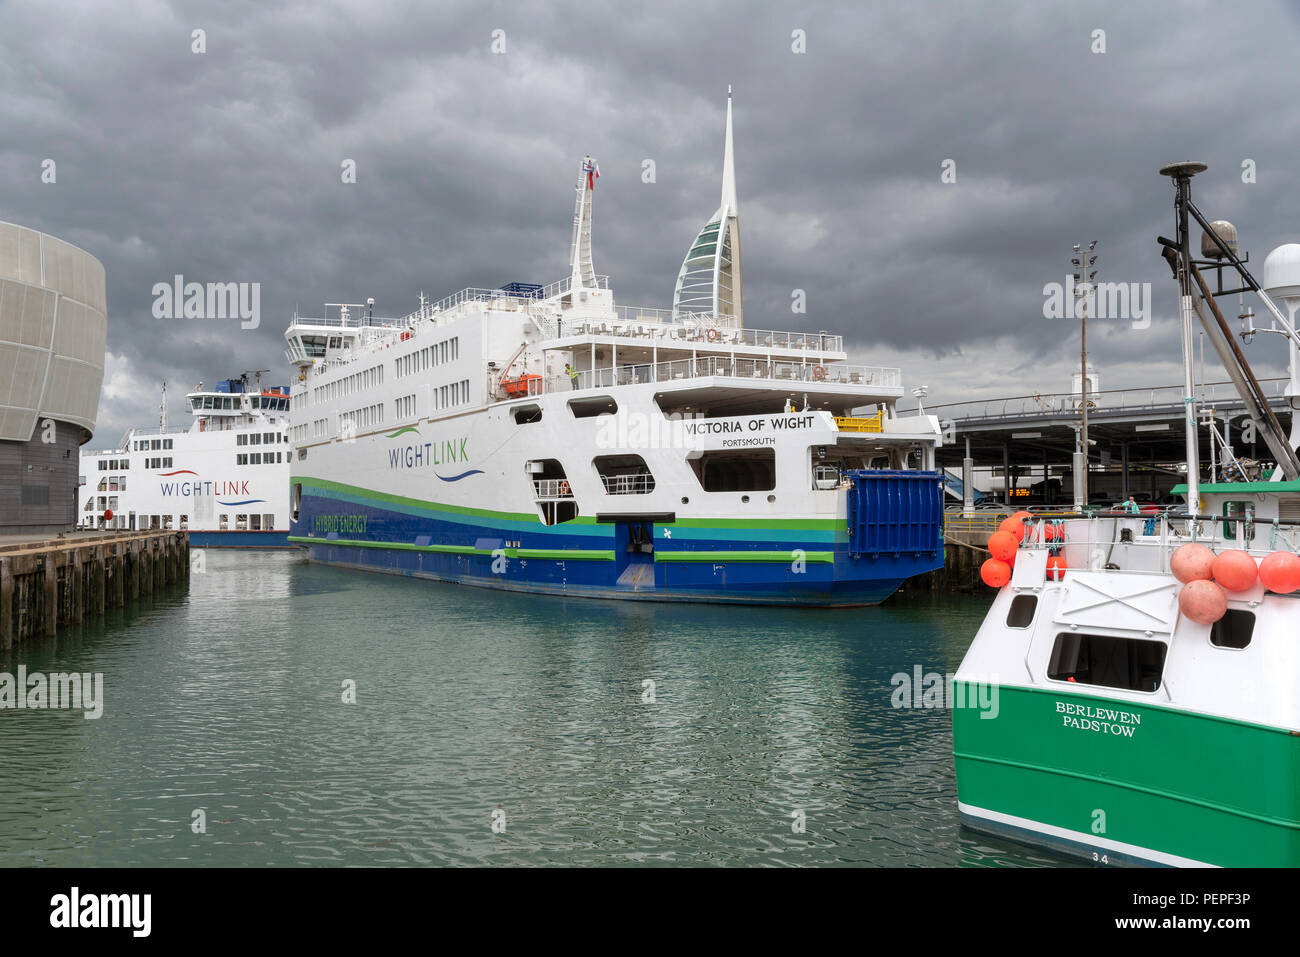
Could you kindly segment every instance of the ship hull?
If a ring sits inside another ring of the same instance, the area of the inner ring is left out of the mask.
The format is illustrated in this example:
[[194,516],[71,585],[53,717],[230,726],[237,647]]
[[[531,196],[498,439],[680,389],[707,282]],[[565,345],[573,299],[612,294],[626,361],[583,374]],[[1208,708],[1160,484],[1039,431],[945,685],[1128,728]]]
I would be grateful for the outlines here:
[[191,548],[275,549],[285,549],[295,547],[288,540],[288,530],[256,531],[230,531],[191,529],[187,532]]
[[[954,755],[961,820],[973,828],[1098,863],[1173,866],[1300,867],[1300,737],[1284,729],[1125,700],[1003,685],[997,688],[998,711],[991,720],[974,709],[954,709]],[[957,696],[972,694],[969,684],[958,681]]]
[[[300,512],[288,539],[318,563],[510,591],[607,599],[840,607],[875,605],[889,597],[905,579],[942,566],[942,551],[852,556],[842,522],[826,519],[758,521],[719,520],[712,529],[708,520],[630,523],[589,520],[548,527],[529,514],[460,508],[381,495],[331,483],[308,483],[302,494]],[[644,527],[643,545],[636,547],[630,524]]]

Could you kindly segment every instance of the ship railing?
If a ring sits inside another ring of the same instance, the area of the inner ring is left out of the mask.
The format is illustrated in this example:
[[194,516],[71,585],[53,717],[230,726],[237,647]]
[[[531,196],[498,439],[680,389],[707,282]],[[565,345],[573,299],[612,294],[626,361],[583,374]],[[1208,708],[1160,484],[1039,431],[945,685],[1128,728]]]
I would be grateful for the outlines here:
[[[545,299],[550,299],[561,296],[571,291],[573,287],[573,279],[571,275],[562,279],[544,285],[538,298]],[[609,289],[609,277],[604,274],[595,276],[596,288]]]
[[295,312],[292,317],[290,329],[303,326],[309,326],[345,329],[353,329],[365,327],[400,328],[406,323],[400,318],[366,316],[364,306],[351,306],[349,314],[345,320],[340,310],[339,314],[314,317],[303,316]]
[[564,479],[535,479],[533,482],[536,499],[573,499],[573,495],[570,483]]
[[608,337],[650,341],[667,347],[703,344],[715,348],[738,346],[779,350],[801,350],[812,355],[826,353],[843,354],[843,337],[837,335],[743,328],[734,328],[734,316],[694,313],[674,319],[670,310],[630,306],[615,306],[614,317],[584,319],[573,321],[560,320],[556,333],[557,337],[585,336]]
[[870,393],[873,388],[896,389],[901,387],[901,371],[896,368],[851,365],[837,362],[824,364],[734,358],[723,356],[700,356],[693,359],[672,360],[653,364],[629,364],[529,380],[527,394],[535,395],[554,392],[609,388],[659,382],[670,382],[703,377],[727,377],[789,384],[801,390],[826,385],[849,385]]
[[[1300,521],[1267,519],[1249,516],[1197,515],[1174,511],[1147,514],[1107,511],[1084,516],[1074,512],[1036,514],[1029,520],[1021,550],[1044,550],[1064,556],[1067,567],[1090,571],[1133,571],[1169,574],[1171,554],[1182,544],[1202,543],[1216,550],[1238,549],[1259,560],[1276,550],[1297,551],[1300,547]],[[1123,553],[1139,557],[1137,562],[1118,561]],[[955,525],[945,517],[945,532],[956,531]]]
[[648,472],[616,475],[600,475],[607,494],[612,495],[639,494],[646,494],[653,491],[655,487],[655,481],[653,475]]

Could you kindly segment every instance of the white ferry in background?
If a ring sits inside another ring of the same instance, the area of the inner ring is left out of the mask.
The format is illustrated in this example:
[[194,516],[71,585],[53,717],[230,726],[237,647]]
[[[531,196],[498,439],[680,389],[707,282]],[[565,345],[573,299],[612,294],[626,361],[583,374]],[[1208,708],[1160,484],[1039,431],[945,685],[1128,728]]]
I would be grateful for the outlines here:
[[941,434],[935,416],[896,414],[903,387],[898,369],[849,365],[841,335],[751,329],[743,325],[740,251],[729,98],[721,205],[693,242],[680,270],[672,310],[617,305],[606,277],[596,275],[592,259],[592,204],[599,168],[590,156],[579,167],[569,277],[547,286],[515,282],[496,289],[467,289],[396,320],[374,317],[372,304],[328,304],[325,318],[294,317],[285,335],[299,377],[293,387],[290,539],[321,563],[511,590],[592,597],[840,606],[879,603],[907,578],[942,565],[942,490],[933,455]]
[[[288,386],[261,387],[259,373],[245,374],[239,378],[220,381],[208,391],[201,384],[185,398],[193,420],[188,428],[150,428],[129,430],[117,449],[81,452],[81,527],[99,529],[186,529],[192,547],[288,548],[288,480],[289,454],[287,426],[290,399]],[[161,423],[165,421],[165,386]]]

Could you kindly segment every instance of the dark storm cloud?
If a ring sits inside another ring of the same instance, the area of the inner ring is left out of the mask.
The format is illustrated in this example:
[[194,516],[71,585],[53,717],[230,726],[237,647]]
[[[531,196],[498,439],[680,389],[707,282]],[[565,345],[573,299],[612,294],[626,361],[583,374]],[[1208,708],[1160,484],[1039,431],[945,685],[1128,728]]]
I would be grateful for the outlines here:
[[[667,305],[684,248],[718,202],[725,86],[734,83],[747,325],[844,331],[859,361],[903,362],[908,381],[929,381],[932,398],[1061,390],[1078,348],[1075,325],[1042,318],[1043,284],[1065,279],[1072,242],[1099,239],[1103,280],[1153,283],[1156,321],[1144,333],[1113,322],[1089,334],[1105,387],[1171,379],[1178,346],[1172,286],[1152,240],[1171,229],[1170,189],[1155,169],[1190,156],[1212,164],[1197,185],[1203,209],[1236,222],[1255,259],[1300,233],[1294,164],[1300,120],[1292,108],[1298,20],[1293,7],[1260,3],[1239,14],[1219,4],[618,4],[142,4],[0,3],[0,216],[81,244],[108,267],[111,356],[96,445],[153,414],[159,379],[179,386],[263,367],[287,381],[281,332],[294,307],[313,314],[322,301],[375,299],[385,314],[410,311],[421,288],[436,299],[463,286],[550,280],[565,274],[576,164],[585,151],[601,159],[596,218],[596,268],[611,275],[621,302]],[[154,320],[152,287],[179,272],[192,280],[261,282],[263,326],[254,333],[227,322]],[[1274,373],[1284,361],[1276,337],[1262,337],[1250,355]],[[807,290],[809,314],[791,314],[791,290]],[[57,161],[58,184],[40,183],[40,162]],[[1240,182],[1242,159],[1258,162],[1258,184]],[[357,161],[357,184],[339,182],[344,158]],[[192,29],[206,30],[207,53],[190,53]],[[807,54],[791,53],[792,30],[807,31]],[[955,160],[957,183],[940,183],[941,162]],[[1106,53],[1091,53],[1093,29],[1106,30]],[[644,159],[656,162],[657,183],[640,182]],[[496,29],[505,31],[506,54],[490,52]]]

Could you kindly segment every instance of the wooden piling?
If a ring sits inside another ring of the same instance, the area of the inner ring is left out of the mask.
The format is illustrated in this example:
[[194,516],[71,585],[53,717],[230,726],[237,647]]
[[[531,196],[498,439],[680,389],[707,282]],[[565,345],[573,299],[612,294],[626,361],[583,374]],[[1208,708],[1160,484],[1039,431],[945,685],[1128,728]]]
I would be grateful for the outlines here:
[[79,624],[90,618],[103,616],[107,607],[119,608],[188,581],[189,549],[187,533],[160,530],[73,534],[55,539],[24,541],[0,541],[0,648],[7,649],[29,638],[55,635],[60,627]]

